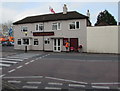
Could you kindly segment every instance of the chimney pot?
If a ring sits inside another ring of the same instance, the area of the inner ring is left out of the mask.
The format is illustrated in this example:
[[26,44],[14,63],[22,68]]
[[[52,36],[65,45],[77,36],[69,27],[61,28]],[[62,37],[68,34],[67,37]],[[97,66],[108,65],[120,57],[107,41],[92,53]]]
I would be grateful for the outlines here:
[[63,9],[63,14],[67,14],[67,6],[68,5],[64,4]]

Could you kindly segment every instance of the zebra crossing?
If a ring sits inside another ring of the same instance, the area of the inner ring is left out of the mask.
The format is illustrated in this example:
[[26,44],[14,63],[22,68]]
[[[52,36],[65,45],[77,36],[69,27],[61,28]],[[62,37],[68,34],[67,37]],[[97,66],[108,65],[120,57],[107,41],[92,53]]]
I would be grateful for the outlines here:
[[6,57],[4,58],[0,58],[0,70],[4,67],[9,67],[13,65],[23,61],[29,58],[33,58],[32,57],[40,55],[41,54],[26,53],[28,54],[24,53],[21,53],[23,54],[18,54],[11,56]]

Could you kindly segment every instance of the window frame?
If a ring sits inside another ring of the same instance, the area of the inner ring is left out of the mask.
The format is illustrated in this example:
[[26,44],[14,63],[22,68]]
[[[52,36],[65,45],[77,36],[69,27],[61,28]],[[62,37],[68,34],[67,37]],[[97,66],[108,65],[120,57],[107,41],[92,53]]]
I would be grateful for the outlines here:
[[[22,45],[22,40],[21,39],[17,39],[17,45],[20,45],[18,46]],[[19,41],[20,43],[21,44],[18,43]]]
[[[80,21],[74,21],[70,23],[69,22],[69,27],[68,25],[69,29],[70,30],[76,30],[80,29]],[[73,24],[74,22],[75,28],[74,29],[70,29],[70,25],[71,24]],[[79,28],[77,28],[77,22],[79,22]]]
[[[21,29],[22,33],[23,32],[27,32],[28,30],[28,26],[22,26]],[[27,30],[25,31],[23,29],[23,28],[27,28]]]
[[[59,22],[56,22],[52,23],[52,30],[61,30],[61,23]],[[54,27],[56,24],[56,29],[53,29],[53,25]]]
[[[26,45],[30,45],[30,39],[29,38],[25,38],[25,39],[24,39],[23,39],[23,43],[21,44]],[[28,40],[28,44],[24,44],[24,40],[26,39],[29,39]]]
[[50,39],[48,38],[44,40],[44,44],[46,45],[50,44]]
[[[40,24],[35,24],[35,31],[39,31],[44,31],[44,25],[43,23],[38,23]],[[43,29],[41,30],[40,27],[43,27]],[[38,26],[38,30],[37,29]]]
[[[38,46],[39,44],[39,40],[38,39],[34,39],[34,43],[33,44],[34,46]],[[35,42],[38,42],[36,45]]]

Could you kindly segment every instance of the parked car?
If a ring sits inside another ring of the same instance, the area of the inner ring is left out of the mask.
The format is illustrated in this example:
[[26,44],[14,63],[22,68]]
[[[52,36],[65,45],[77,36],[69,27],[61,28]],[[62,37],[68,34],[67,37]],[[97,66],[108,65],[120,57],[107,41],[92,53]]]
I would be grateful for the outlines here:
[[2,42],[2,46],[14,46],[14,42],[4,41],[6,42]]
[[2,42],[2,46],[6,46],[7,44],[6,40],[5,42]]

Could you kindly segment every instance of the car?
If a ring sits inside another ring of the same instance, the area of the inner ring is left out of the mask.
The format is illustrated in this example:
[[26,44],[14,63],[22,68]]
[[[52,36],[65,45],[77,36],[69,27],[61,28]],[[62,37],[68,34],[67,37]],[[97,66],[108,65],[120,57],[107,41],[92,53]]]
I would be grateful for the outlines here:
[[6,42],[2,42],[2,46],[14,46],[14,42],[4,41]]
[[6,40],[5,42],[2,42],[2,46],[6,46],[7,44]]

